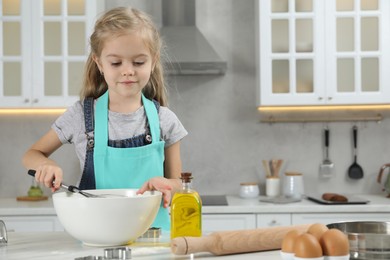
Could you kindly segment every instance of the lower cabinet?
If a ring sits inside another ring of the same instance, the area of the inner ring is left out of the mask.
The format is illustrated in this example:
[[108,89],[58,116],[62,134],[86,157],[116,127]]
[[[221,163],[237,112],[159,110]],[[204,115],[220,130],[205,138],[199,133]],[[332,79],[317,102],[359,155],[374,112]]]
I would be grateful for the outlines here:
[[42,232],[59,231],[63,231],[64,229],[56,216],[13,216],[1,217],[0,215],[0,220],[3,220],[6,226],[7,232]]
[[203,234],[208,234],[212,232],[218,231],[239,230],[248,229],[252,229],[264,227],[281,226],[287,226],[291,225],[291,214],[202,214],[202,230]]
[[267,227],[280,226],[287,226],[291,225],[291,214],[257,214],[257,228]]
[[390,221],[390,213],[263,213],[261,214],[203,214],[202,219],[202,230],[205,235],[215,231],[223,231],[234,230],[251,229],[278,226],[286,226],[303,224],[320,223],[327,224],[345,221]]
[[328,224],[337,222],[350,221],[390,221],[390,213],[301,213],[303,214],[293,213],[292,216],[292,225],[301,224],[319,223]]
[[[248,214],[225,214],[202,214],[202,231],[204,235],[217,231],[241,230],[277,226],[284,226],[315,223],[319,223],[328,224],[343,221],[390,221],[390,213],[276,213]],[[64,231],[64,229],[56,216],[0,216],[0,220],[3,220],[6,225],[7,231],[12,232],[39,232]]]
[[202,233],[205,235],[217,231],[239,230],[246,229],[256,229],[256,214],[202,214]]

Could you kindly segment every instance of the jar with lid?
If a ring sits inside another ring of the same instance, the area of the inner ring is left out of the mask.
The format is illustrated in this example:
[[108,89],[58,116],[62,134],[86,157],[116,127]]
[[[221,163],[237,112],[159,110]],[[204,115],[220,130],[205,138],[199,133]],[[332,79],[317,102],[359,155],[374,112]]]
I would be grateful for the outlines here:
[[260,193],[258,184],[254,182],[243,182],[245,183],[240,183],[240,189],[239,194],[241,198],[255,198],[259,196],[259,192]]
[[286,172],[284,177],[283,184],[283,195],[290,198],[301,199],[304,193],[304,188],[303,177],[302,173],[298,172]]

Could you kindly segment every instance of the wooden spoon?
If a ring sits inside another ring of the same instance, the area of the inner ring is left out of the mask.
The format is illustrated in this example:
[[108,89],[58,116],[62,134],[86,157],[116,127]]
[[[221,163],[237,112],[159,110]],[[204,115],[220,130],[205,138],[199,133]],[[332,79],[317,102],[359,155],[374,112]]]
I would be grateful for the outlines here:
[[271,173],[269,165],[267,160],[262,160],[262,163],[266,173],[266,177],[270,177],[271,175]]

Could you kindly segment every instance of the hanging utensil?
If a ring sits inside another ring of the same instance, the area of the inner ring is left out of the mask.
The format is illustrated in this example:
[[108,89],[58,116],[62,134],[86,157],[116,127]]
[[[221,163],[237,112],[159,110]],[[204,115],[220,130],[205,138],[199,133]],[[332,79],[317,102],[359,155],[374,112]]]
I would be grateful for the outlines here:
[[[85,197],[90,198],[98,198],[117,197],[128,197],[123,195],[109,194],[100,194],[98,195],[89,193],[82,190],[77,187],[72,185],[68,185],[64,183],[61,183],[61,188],[62,188],[73,193],[78,193]],[[35,177],[35,175],[36,171],[31,169],[27,171],[29,175]]]
[[353,134],[354,150],[353,148],[354,154],[354,160],[353,164],[349,167],[348,174],[348,176],[352,179],[359,179],[363,178],[363,171],[362,167],[358,164],[357,163],[357,126],[353,126]]
[[332,175],[334,165],[329,158],[329,130],[327,126],[324,130],[324,134],[325,150],[325,157],[321,165],[320,166],[320,176],[324,178],[330,178]]

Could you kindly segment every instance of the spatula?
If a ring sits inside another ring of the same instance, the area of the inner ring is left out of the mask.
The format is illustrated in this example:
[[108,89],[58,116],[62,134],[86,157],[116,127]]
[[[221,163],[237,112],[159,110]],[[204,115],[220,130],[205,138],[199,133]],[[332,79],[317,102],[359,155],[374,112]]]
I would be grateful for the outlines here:
[[325,157],[321,165],[320,166],[320,176],[326,178],[330,178],[332,175],[334,165],[329,158],[329,130],[327,126],[324,130],[325,151]]
[[348,174],[348,176],[352,179],[359,179],[363,178],[363,170],[361,166],[357,163],[357,126],[353,126],[353,136],[354,150],[353,148],[354,154],[354,160],[353,164],[349,167]]

